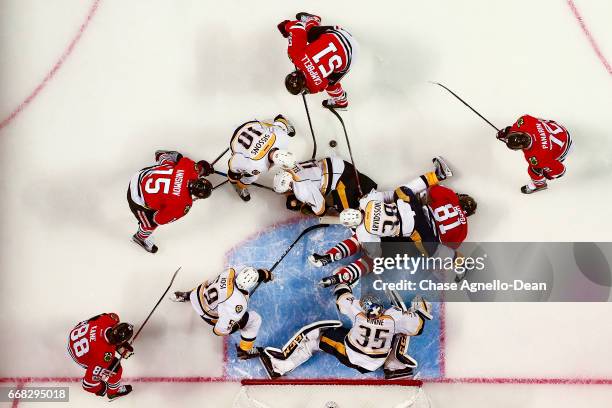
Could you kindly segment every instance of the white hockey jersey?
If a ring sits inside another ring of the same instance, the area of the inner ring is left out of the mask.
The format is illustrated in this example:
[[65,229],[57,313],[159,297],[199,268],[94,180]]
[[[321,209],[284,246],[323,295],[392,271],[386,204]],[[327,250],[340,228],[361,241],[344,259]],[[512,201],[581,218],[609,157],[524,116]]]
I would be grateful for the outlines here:
[[268,159],[268,155],[273,148],[277,148],[281,150],[286,150],[289,138],[286,126],[281,122],[276,122],[272,123],[264,121],[253,120],[245,123],[238,128],[234,133],[230,142],[231,156],[227,165],[231,171],[242,175],[241,182],[244,184],[251,184],[256,181],[260,174],[268,171],[272,164]]
[[424,324],[423,320],[417,313],[409,312],[405,313],[395,307],[387,309],[378,319],[368,319],[358,300],[354,298],[353,293],[344,293],[337,299],[337,305],[341,313],[349,317],[353,325],[344,341],[347,356],[351,363],[371,371],[378,369],[383,365],[391,349],[393,336],[397,333],[401,333],[413,336],[420,334]]
[[247,311],[248,301],[248,297],[235,287],[234,282],[236,271],[232,268],[221,273],[215,280],[209,282],[205,282],[192,291],[190,297],[191,304],[198,314],[214,325],[213,329],[214,333],[221,336],[230,334],[235,323],[239,321]]
[[338,182],[344,170],[344,162],[342,159],[329,157],[318,161],[312,160],[301,162],[289,171],[292,175],[293,179],[293,193],[300,202],[308,204],[316,215],[323,215],[326,209],[325,198],[331,191],[337,188]]

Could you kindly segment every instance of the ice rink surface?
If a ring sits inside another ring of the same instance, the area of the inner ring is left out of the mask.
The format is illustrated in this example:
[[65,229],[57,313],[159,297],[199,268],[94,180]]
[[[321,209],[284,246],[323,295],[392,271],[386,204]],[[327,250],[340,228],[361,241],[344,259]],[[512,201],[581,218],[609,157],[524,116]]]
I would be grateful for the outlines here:
[[[607,214],[612,192],[612,141],[610,137],[612,101],[612,3],[604,0],[426,1],[391,1],[368,4],[345,1],[280,2],[161,0],[4,0],[0,2],[0,156],[1,235],[0,266],[0,376],[5,385],[69,384],[72,407],[96,406],[105,402],[82,391],[77,379],[83,372],[65,353],[66,336],[75,323],[101,312],[115,311],[124,319],[139,325],[177,267],[183,266],[175,286],[188,288],[222,271],[227,251],[246,238],[293,216],[284,207],[284,199],[264,190],[254,190],[248,205],[239,200],[231,188],[219,188],[209,200],[197,202],[187,217],[155,233],[160,250],[154,257],[129,242],[137,225],[124,200],[128,181],[138,169],[153,164],[153,152],[158,148],[176,149],[196,159],[212,159],[225,148],[235,127],[248,119],[273,117],[281,111],[296,123],[298,132],[290,149],[305,159],[310,157],[312,144],[301,100],[286,93],[282,79],[291,70],[284,41],[275,24],[304,10],[322,15],[325,23],[342,25],[358,39],[362,53],[343,83],[349,94],[351,108],[344,113],[357,166],[389,189],[429,169],[431,157],[441,154],[456,168],[456,175],[447,185],[475,196],[480,205],[470,222],[470,241],[608,241],[612,222]],[[424,386],[435,407],[609,407],[612,403],[612,325],[610,304],[454,304],[445,306],[444,372],[441,380]],[[223,379],[224,342],[212,335],[192,311],[164,301],[136,344],[136,356],[124,363],[125,377],[134,379],[135,392],[117,403],[123,406],[230,406],[239,386]],[[566,175],[541,193],[524,197],[518,188],[528,180],[523,157],[495,141],[495,131],[447,93],[427,81],[440,81],[456,91],[498,127],[509,125],[524,113],[559,121],[571,131],[575,144]],[[318,157],[333,153],[349,158],[338,121],[320,107],[321,95],[307,97],[319,145]],[[275,407],[317,406],[298,389],[262,390]],[[380,394],[378,407],[395,405],[382,389],[333,391],[342,406],[360,406],[359,397]],[[326,146],[332,138],[340,143],[336,151]]]

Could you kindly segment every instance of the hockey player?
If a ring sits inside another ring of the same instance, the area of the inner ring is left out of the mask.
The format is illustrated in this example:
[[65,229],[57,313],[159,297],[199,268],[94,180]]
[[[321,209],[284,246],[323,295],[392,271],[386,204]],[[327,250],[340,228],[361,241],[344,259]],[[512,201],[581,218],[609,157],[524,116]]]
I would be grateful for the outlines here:
[[[345,209],[358,207],[360,197],[355,176],[355,169],[351,163],[335,157],[329,157],[317,161],[313,160],[301,162],[289,170],[278,172],[274,178],[274,190],[278,193],[292,193],[287,196],[287,208],[296,211],[301,210],[306,213],[313,213],[320,216],[332,209],[338,213]],[[367,192],[377,188],[377,184],[364,174],[358,173],[360,185],[363,191]]]
[[236,273],[235,269],[230,268],[219,275],[212,281],[206,281],[190,291],[184,292],[176,291],[170,299],[176,302],[185,302],[190,301],[192,306],[201,318],[213,327],[213,333],[218,336],[228,336],[239,330],[241,338],[240,344],[236,346],[238,359],[246,360],[257,356],[258,352],[253,346],[257,336],[262,320],[259,314],[254,311],[247,311],[249,296],[261,282],[269,282],[274,278],[269,270],[246,267]]
[[565,128],[554,121],[550,120],[539,119],[528,115],[523,115],[513,125],[500,130],[497,134],[497,138],[505,143],[507,147],[513,150],[522,150],[525,158],[528,163],[528,173],[531,179],[529,183],[521,187],[521,193],[530,194],[547,188],[547,180],[552,180],[561,177],[565,174],[566,168],[563,163],[572,147],[572,142],[569,132]]
[[395,307],[385,309],[382,303],[374,297],[366,296],[359,300],[355,299],[348,285],[342,284],[335,288],[336,303],[340,312],[349,318],[352,324],[350,328],[342,326],[341,321],[319,321],[304,327],[289,340],[282,349],[268,347],[259,350],[261,362],[270,378],[277,378],[288,373],[311,358],[313,353],[320,350],[333,355],[344,365],[355,369],[362,373],[372,372],[383,366],[392,349],[392,342],[395,334],[406,334],[414,337],[422,333],[425,321],[432,319],[430,305],[419,296],[414,298],[410,310],[405,313]]
[[98,396],[107,396],[110,401],[126,395],[132,391],[132,385],[121,385],[122,368],[116,356],[116,352],[124,358],[129,358],[133,353],[133,349],[128,342],[133,335],[133,325],[121,321],[116,313],[104,313],[81,322],[75,326],[68,336],[68,353],[74,361],[87,371],[82,380],[82,385],[85,390]]
[[213,190],[212,184],[204,177],[213,173],[213,167],[207,162],[203,160],[196,162],[175,151],[160,151],[155,152],[156,165],[142,169],[132,177],[127,193],[127,198],[130,209],[138,221],[139,225],[138,231],[133,235],[132,240],[150,253],[156,253],[158,248],[153,242],[151,235],[158,226],[172,222],[186,215],[190,209],[194,200],[208,198]]
[[288,38],[288,55],[296,69],[285,78],[285,85],[288,91],[294,95],[326,91],[330,98],[322,102],[324,107],[346,108],[348,104],[347,95],[341,86],[340,81],[350,69],[358,51],[358,44],[350,33],[338,26],[321,26],[321,17],[302,12],[296,15],[296,20],[285,20],[277,26],[283,37]]
[[289,138],[295,136],[295,129],[284,116],[279,114],[271,121],[251,120],[239,126],[234,132],[230,142],[231,156],[228,163],[228,179],[234,186],[238,194],[245,201],[250,201],[250,194],[247,187],[256,181],[261,174],[268,171],[272,165],[277,165],[283,168],[290,168],[296,165],[296,161],[292,153],[286,150]]
[[[467,217],[476,211],[476,201],[465,193],[457,195],[449,189],[437,185],[440,181],[452,176],[452,171],[440,156],[433,159],[435,170],[419,177],[393,191],[380,192],[374,191],[362,198],[359,209],[344,210],[340,215],[340,220],[344,225],[355,229],[353,236],[341,242],[322,255],[316,254],[309,255],[309,261],[315,266],[320,267],[353,255],[364,249],[364,256],[349,264],[338,268],[332,276],[324,278],[319,283],[323,286],[330,286],[341,282],[353,284],[362,276],[371,271],[373,259],[379,256],[380,241],[403,239],[414,243],[423,256],[433,256],[440,248],[439,243],[445,243],[444,247],[451,249],[454,257],[458,255],[454,249],[464,240],[467,233]],[[424,193],[431,191],[431,197]]]

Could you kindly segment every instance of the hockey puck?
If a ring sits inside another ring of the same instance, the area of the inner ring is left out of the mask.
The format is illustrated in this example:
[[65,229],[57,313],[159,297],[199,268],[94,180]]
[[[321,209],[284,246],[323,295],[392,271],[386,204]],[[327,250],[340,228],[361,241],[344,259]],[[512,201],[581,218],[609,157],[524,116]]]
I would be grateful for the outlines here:
[[335,140],[331,140],[329,143],[329,146],[333,148],[337,146],[337,142]]

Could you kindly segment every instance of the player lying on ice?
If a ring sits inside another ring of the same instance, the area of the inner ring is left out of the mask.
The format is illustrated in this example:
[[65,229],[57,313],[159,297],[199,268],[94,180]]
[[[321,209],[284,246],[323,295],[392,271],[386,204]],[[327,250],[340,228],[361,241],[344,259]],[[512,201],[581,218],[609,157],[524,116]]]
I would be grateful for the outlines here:
[[176,291],[170,299],[176,302],[186,302],[190,301],[192,306],[201,318],[213,327],[213,333],[218,336],[227,336],[239,331],[241,338],[240,344],[236,346],[238,359],[246,360],[257,356],[258,352],[253,346],[262,322],[260,315],[254,311],[248,311],[249,294],[262,282],[269,282],[274,278],[269,270],[246,267],[237,273],[232,267],[223,272],[211,281],[206,281],[190,291],[184,292]]
[[[467,236],[467,217],[475,213],[477,205],[473,198],[465,194],[457,194],[450,189],[439,185],[440,181],[452,176],[452,171],[440,156],[433,159],[434,171],[427,173],[392,191],[379,192],[373,191],[361,199],[359,209],[346,209],[340,215],[340,220],[346,226],[355,229],[354,235],[339,243],[322,255],[314,253],[308,259],[315,266],[320,267],[353,255],[363,249],[363,256],[350,264],[338,268],[332,276],[324,278],[319,283],[323,286],[329,286],[343,282],[353,284],[363,275],[369,273],[372,269],[373,258],[377,257],[381,241],[401,238],[414,243],[423,256],[432,256],[444,250],[454,257],[458,256],[456,249]],[[463,275],[457,274],[456,280],[462,279]]]
[[130,357],[133,353],[133,349],[128,342],[133,335],[133,326],[125,322],[121,323],[117,314],[113,313],[104,313],[78,323],[70,333],[68,341],[68,351],[73,360],[87,371],[82,379],[82,385],[85,390],[98,396],[107,396],[110,401],[126,395],[132,391],[132,385],[121,385],[122,368],[115,354],[119,354],[124,358]]
[[228,179],[234,186],[240,197],[245,201],[250,201],[250,194],[247,187],[256,181],[261,174],[267,172],[274,164],[284,168],[290,168],[297,164],[293,154],[287,150],[289,138],[295,136],[295,129],[282,114],[278,114],[273,121],[267,120],[262,121],[256,120],[251,120],[239,126],[234,132],[230,141],[231,156],[228,162]]
[[561,177],[565,174],[566,168],[563,163],[572,147],[572,140],[566,128],[551,120],[544,120],[527,115],[523,115],[513,125],[499,131],[496,137],[505,143],[507,147],[513,150],[522,150],[525,158],[528,163],[528,173],[531,179],[529,183],[521,187],[521,193],[530,194],[547,188],[547,180],[552,180]]
[[296,14],[296,20],[286,20],[277,25],[283,37],[288,38],[288,56],[297,69],[285,78],[285,85],[288,91],[294,95],[326,91],[330,98],[323,101],[323,106],[335,108],[346,108],[348,104],[347,95],[339,82],[349,70],[358,52],[358,44],[351,34],[338,26],[322,26],[320,17],[304,12]]
[[153,241],[151,235],[157,227],[174,221],[186,215],[192,206],[194,200],[208,198],[211,194],[213,188],[211,183],[204,177],[213,173],[213,168],[209,163],[203,160],[196,162],[175,151],[160,151],[155,152],[156,165],[142,169],[132,177],[127,193],[127,201],[132,212],[138,221],[139,225],[138,231],[133,235],[132,240],[150,253],[156,253],[158,248]]
[[[352,164],[337,157],[330,157],[319,160],[302,161],[289,170],[278,172],[274,178],[274,190],[278,193],[288,193],[286,205],[289,210],[300,211],[306,214],[324,215],[330,211],[338,213],[345,209],[358,207],[360,196],[355,177],[355,170]],[[377,184],[366,175],[359,173],[360,188],[364,191],[370,191],[377,188]]]
[[319,321],[304,327],[289,340],[282,349],[267,347],[259,350],[261,362],[270,378],[277,378],[290,372],[311,358],[314,352],[323,351],[336,357],[340,363],[364,373],[375,371],[384,365],[386,378],[397,378],[412,374],[412,368],[416,367],[416,361],[405,354],[406,349],[397,347],[396,335],[417,336],[421,334],[426,320],[432,320],[430,305],[419,296],[414,297],[410,309],[404,312],[395,306],[385,310],[382,302],[372,296],[365,296],[360,300],[355,299],[348,284],[339,284],[334,290],[338,310],[350,319],[353,327],[345,327],[338,320]]

